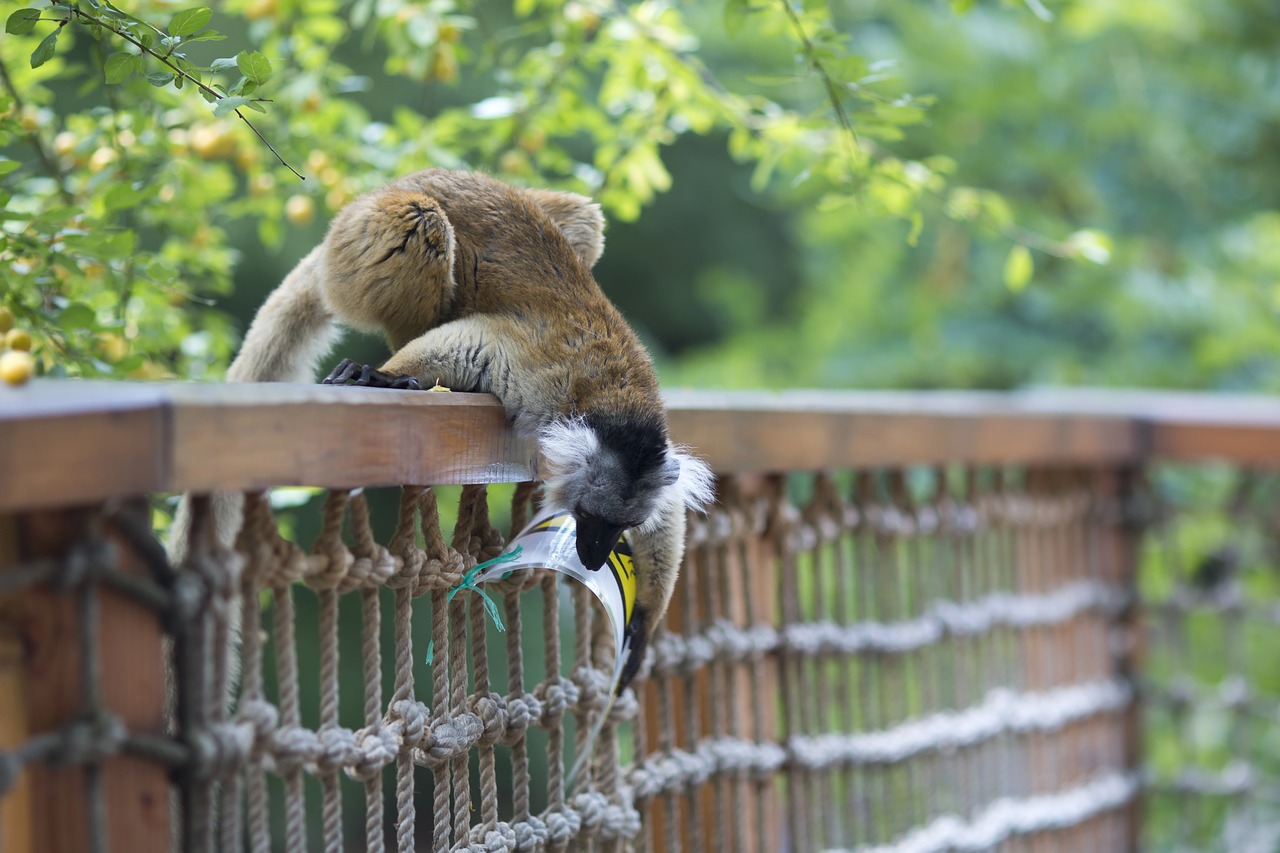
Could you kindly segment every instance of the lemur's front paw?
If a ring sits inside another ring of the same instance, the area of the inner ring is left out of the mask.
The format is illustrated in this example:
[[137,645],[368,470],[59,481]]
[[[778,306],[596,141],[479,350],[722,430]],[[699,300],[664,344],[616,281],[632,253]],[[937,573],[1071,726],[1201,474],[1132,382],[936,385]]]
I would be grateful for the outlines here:
[[367,365],[357,363],[349,359],[343,359],[320,384],[347,385],[404,390],[422,390],[416,378],[412,376],[400,376],[384,372]]

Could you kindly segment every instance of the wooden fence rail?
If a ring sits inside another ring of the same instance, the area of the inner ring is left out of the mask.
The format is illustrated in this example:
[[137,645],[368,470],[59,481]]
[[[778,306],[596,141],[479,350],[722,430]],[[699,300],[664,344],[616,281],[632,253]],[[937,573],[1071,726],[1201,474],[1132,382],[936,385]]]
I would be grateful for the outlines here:
[[[1051,796],[1108,752],[1108,731],[1120,738],[1117,770],[1136,771],[1140,738],[1136,700],[1117,707],[1113,729],[1071,729],[1066,741],[1032,728],[1027,736],[1004,734],[972,753],[882,766],[856,757],[870,747],[845,730],[843,762],[827,767],[816,747],[837,716],[849,727],[895,730],[980,700],[948,667],[1005,661],[1029,698],[1086,685],[1137,682],[1140,661],[1134,610],[1085,612],[1062,625],[922,647],[871,665],[850,638],[860,622],[921,625],[935,602],[995,601],[1014,591],[1042,600],[1086,580],[1134,589],[1139,534],[1116,514],[1152,463],[1217,461],[1253,467],[1280,466],[1280,400],[1132,391],[1053,391],[1012,393],[673,393],[668,396],[673,437],[705,457],[721,478],[721,508],[693,534],[687,576],[668,622],[672,637],[642,689],[632,782],[655,792],[621,804],[644,810],[643,843],[705,849],[712,830],[709,816],[746,802],[737,830],[716,829],[718,850],[933,849],[884,846],[877,832],[898,839],[928,814],[883,817],[906,788],[941,808],[918,774],[955,772],[977,785],[950,805],[979,813],[990,767],[1028,749],[1027,803],[1071,807]],[[157,613],[156,601],[178,602],[185,590],[147,536],[147,495],[305,485],[333,489],[536,482],[541,465],[534,442],[512,435],[493,397],[294,385],[139,384],[48,381],[0,392],[0,850],[160,849],[173,843],[168,778],[196,759],[172,745],[162,638],[174,632]],[[867,527],[874,512],[918,510],[898,474],[915,465],[938,470],[936,511],[977,472],[1020,470],[1015,497],[1052,514],[1076,506],[1061,522],[1023,529],[1014,509],[996,511],[992,529],[971,541],[958,533]],[[728,749],[754,730],[762,749],[776,730],[784,758],[758,750],[742,767],[713,770],[709,780],[660,783],[662,760],[694,760],[700,745]],[[879,706],[818,719],[799,697],[858,679],[871,677]],[[1138,846],[1138,799],[1121,822],[1065,829],[1063,838],[1123,850]],[[760,652],[703,661],[687,642],[717,637],[725,625],[755,631]],[[113,750],[61,765],[56,730],[111,742]],[[818,812],[833,797],[877,824],[865,834]],[[901,590],[863,594],[871,563],[903,576]],[[815,496],[792,508],[787,477],[810,476]],[[766,777],[778,759],[792,774],[784,792]],[[926,572],[929,560],[947,562],[964,582]],[[966,574],[986,553],[1000,578]],[[113,578],[108,588],[77,586],[75,574]],[[1117,640],[1103,664],[1076,656]],[[114,554],[111,572],[94,567],[102,548]],[[829,475],[849,473],[851,493]],[[105,820],[110,838],[88,837]],[[881,791],[879,804],[864,799],[863,789]],[[43,760],[13,761],[23,749]]]

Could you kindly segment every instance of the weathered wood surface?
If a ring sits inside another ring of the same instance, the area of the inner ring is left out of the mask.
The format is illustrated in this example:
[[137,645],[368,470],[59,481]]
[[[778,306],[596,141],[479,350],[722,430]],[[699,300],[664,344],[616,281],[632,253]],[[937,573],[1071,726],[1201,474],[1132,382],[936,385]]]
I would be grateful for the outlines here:
[[[498,402],[489,395],[406,392],[289,384],[251,385],[39,381],[20,389],[0,389],[0,510],[51,508],[149,492],[252,488],[296,484],[336,487],[517,481],[537,478],[539,467],[534,442],[511,435]],[[1057,391],[1009,392],[676,392],[668,395],[674,439],[691,446],[720,472],[741,473],[944,462],[1110,464],[1152,457],[1187,460],[1216,458],[1254,464],[1280,464],[1280,399],[1131,391]]]

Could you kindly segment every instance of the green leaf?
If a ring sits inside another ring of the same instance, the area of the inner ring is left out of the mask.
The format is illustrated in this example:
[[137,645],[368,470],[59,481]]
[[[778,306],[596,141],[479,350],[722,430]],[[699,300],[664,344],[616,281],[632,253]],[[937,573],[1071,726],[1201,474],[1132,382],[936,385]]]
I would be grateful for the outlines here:
[[31,56],[30,64],[33,69],[40,67],[55,55],[57,39],[62,28],[58,28],[46,36],[39,44]]
[[154,72],[146,75],[146,78],[150,84],[158,88],[163,87],[175,81],[176,75],[170,72]]
[[7,18],[5,29],[6,33],[19,35],[31,32],[41,16],[42,9],[18,9]]
[[951,0],[951,5],[954,11],[962,14],[969,11],[973,6],[976,0]]
[[724,24],[726,32],[731,36],[737,35],[741,30],[750,11],[749,0],[726,0],[724,14]]
[[189,44],[204,41],[218,41],[226,39],[227,35],[211,30],[205,30],[182,39],[184,44]]
[[131,53],[115,53],[107,59],[104,67],[105,79],[108,84],[118,84],[130,78],[138,68],[138,57]]
[[233,111],[250,103],[250,98],[233,96],[219,99],[214,108],[214,114],[217,118],[223,116]]
[[1034,263],[1029,249],[1021,245],[1015,245],[1011,249],[1004,266],[1004,281],[1009,290],[1016,293],[1024,289],[1031,279],[1034,271]]
[[236,56],[236,64],[242,74],[256,86],[260,86],[270,78],[272,72],[269,60],[259,52],[242,52]]
[[104,207],[109,211],[121,210],[135,206],[149,194],[145,189],[138,189],[127,183],[113,185],[103,198]]
[[197,7],[176,13],[170,20],[168,31],[172,36],[185,36],[193,34],[207,26],[212,17],[212,10],[208,7]]
[[6,159],[0,159],[0,176],[5,175],[15,170],[21,166],[21,161]]
[[65,328],[88,328],[96,325],[96,312],[91,308],[83,303],[71,303],[58,314],[58,323]]

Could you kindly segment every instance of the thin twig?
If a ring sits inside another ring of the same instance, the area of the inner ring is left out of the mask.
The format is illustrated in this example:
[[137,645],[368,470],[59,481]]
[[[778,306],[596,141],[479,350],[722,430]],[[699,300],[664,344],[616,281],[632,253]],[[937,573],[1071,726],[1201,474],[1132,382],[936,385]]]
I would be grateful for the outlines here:
[[[74,6],[67,6],[68,14],[91,24],[97,24],[133,45],[142,52],[152,57],[168,68],[176,75],[190,82],[203,92],[217,101],[227,97],[170,61],[167,55],[162,55],[131,36],[128,32],[118,29],[105,20],[86,13]],[[253,132],[271,152],[281,164],[301,180],[306,178],[288,163],[238,108],[233,111]]]

